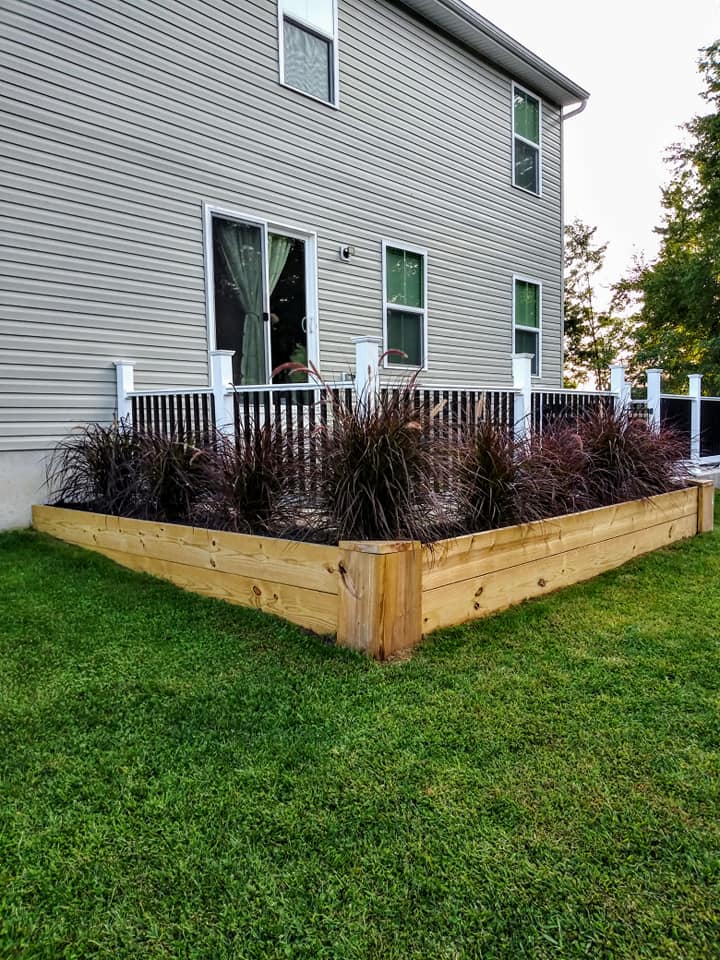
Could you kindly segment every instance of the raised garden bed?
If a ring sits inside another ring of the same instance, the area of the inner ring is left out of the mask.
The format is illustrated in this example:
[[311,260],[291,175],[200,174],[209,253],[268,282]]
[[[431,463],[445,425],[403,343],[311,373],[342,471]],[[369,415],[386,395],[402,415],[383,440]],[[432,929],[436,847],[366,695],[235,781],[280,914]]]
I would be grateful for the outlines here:
[[427,548],[414,541],[346,542],[329,546],[123,518],[50,506],[33,507],[34,528],[66,541],[102,553],[120,564],[167,579],[188,590],[272,613],[323,635],[336,635],[338,644],[362,650],[381,660],[417,644],[424,634],[497,612],[514,604],[587,579],[660,547],[712,529],[713,485],[708,480],[645,500],[633,501],[551,519],[440,541]]

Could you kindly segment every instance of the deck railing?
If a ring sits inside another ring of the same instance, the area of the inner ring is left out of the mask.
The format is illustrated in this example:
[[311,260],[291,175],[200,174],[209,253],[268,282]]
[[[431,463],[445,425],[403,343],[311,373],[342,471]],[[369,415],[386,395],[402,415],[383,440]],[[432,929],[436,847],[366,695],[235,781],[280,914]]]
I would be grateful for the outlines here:
[[417,410],[432,415],[438,424],[452,429],[488,420],[513,432],[520,439],[559,419],[575,424],[585,413],[602,406],[622,407],[634,418],[645,419],[653,430],[670,425],[687,439],[686,457],[694,463],[720,463],[720,398],[701,397],[701,376],[690,375],[688,394],[661,393],[662,370],[647,370],[647,394],[645,399],[632,399],[624,368],[618,364],[611,369],[611,391],[552,389],[533,386],[530,355],[513,356],[513,386],[476,386],[395,383],[382,380],[379,362],[380,338],[356,337],[356,364],[353,378],[331,383],[292,383],[237,387],[232,385],[232,353],[218,350],[212,354],[212,387],[201,389],[135,390],[132,362],[117,360],[118,417],[127,418],[139,429],[170,435],[189,435],[204,439],[215,429],[233,436],[240,442],[249,437],[255,423],[272,423],[281,429],[301,462],[311,462],[318,454],[323,433],[332,427],[336,399],[347,405],[375,402],[373,398],[395,390],[411,390]]
[[560,421],[575,424],[588,412],[602,406],[614,406],[616,399],[615,393],[607,392],[595,392],[563,389],[557,390],[536,389],[532,391],[531,406],[531,419],[533,430],[540,431],[543,427],[555,422]]
[[213,430],[215,423],[215,410],[213,393],[209,390],[179,391],[135,391],[129,394],[130,404],[130,418],[133,426],[143,432],[156,433],[172,437],[192,436],[207,439]]

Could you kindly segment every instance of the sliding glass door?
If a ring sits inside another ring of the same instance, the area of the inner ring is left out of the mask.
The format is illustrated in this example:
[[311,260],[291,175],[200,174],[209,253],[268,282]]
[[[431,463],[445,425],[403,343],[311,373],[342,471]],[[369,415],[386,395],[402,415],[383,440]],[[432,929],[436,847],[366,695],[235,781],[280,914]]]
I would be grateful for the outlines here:
[[[310,237],[271,228],[265,223],[247,221],[213,212],[210,218],[212,260],[213,309],[217,349],[234,350],[233,369],[235,386],[269,383],[272,370],[289,362],[305,364],[315,357],[313,304],[314,250]],[[306,382],[307,376],[285,370],[273,377],[272,382]]]

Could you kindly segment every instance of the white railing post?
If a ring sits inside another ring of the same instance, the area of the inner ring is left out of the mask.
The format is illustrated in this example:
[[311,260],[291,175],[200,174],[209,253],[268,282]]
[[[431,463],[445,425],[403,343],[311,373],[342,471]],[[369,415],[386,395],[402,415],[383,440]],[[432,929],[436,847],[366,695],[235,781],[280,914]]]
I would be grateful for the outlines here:
[[134,389],[134,361],[124,360],[115,360],[114,364],[116,372],[117,412],[117,417],[118,421],[127,419],[129,422],[132,418],[132,403],[129,395]]
[[210,352],[211,364],[211,387],[213,392],[215,412],[215,426],[218,432],[231,435],[234,431],[234,409],[232,392],[233,382],[233,375],[232,360],[235,350],[216,350]]
[[514,434],[516,439],[524,439],[529,436],[531,425],[531,400],[532,396],[531,383],[533,354],[513,354],[513,384],[516,391],[514,401]]
[[355,363],[355,387],[358,403],[366,403],[370,406],[374,406],[379,392],[379,360],[382,337],[368,336],[353,337],[352,341],[355,345],[356,356]]
[[702,374],[691,374],[689,377],[689,388],[688,392],[691,399],[691,416],[690,459],[695,463],[699,462],[700,458],[701,422]]
[[626,367],[622,364],[615,364],[610,366],[610,388],[615,397],[616,406],[619,411],[629,409],[631,405],[631,387],[626,378]]
[[653,368],[646,371],[647,385],[647,402],[649,422],[650,427],[656,432],[660,432],[661,422],[661,383],[663,370],[660,368]]

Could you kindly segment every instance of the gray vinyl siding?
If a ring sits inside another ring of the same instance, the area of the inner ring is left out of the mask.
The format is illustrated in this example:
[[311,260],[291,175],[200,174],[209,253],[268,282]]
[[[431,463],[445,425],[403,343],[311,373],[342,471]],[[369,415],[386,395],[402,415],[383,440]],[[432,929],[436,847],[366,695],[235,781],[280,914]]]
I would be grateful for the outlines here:
[[[543,281],[543,383],[559,385],[561,378],[561,165],[559,109],[543,104],[543,196],[536,198],[511,187],[511,80],[388,0],[339,0],[340,104],[336,110],[279,85],[276,0],[212,0],[208,3],[99,0],[4,0],[0,14],[0,83],[4,148],[0,163],[3,215],[0,243],[0,449],[42,448],[78,421],[109,418],[114,407],[114,358],[135,359],[137,387],[204,386],[208,372],[202,204],[214,204],[317,231],[320,362],[326,376],[350,370],[353,335],[382,331],[381,240],[394,238],[429,250],[427,382],[509,384],[511,379],[513,272]],[[357,248],[351,263],[341,263],[336,256],[340,243]]]

